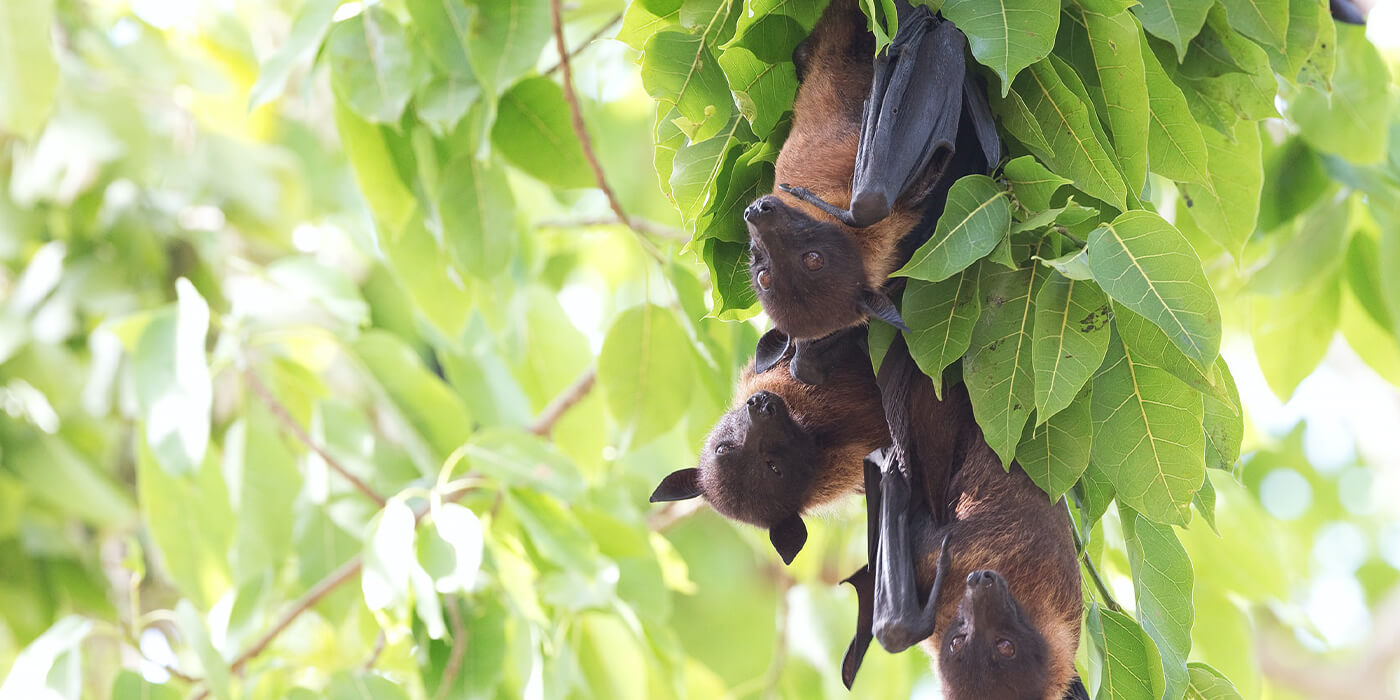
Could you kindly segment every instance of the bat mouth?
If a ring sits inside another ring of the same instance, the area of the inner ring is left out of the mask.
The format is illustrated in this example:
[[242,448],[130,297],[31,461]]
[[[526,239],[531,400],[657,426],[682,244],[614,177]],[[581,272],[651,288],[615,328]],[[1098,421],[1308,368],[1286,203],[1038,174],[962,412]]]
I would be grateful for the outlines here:
[[787,413],[787,407],[781,397],[768,391],[759,391],[750,396],[746,402],[750,418],[756,421],[766,421],[778,417],[784,417]]
[[762,196],[749,205],[745,210],[743,216],[746,223],[752,228],[759,227],[763,222],[774,220],[785,207],[777,197],[771,194]]

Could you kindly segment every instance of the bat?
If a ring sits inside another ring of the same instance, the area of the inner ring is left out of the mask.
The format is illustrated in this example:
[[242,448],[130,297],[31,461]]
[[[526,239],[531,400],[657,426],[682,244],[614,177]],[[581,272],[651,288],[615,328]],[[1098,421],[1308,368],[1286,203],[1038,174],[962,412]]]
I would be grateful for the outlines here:
[[950,22],[936,18],[926,7],[912,8],[900,0],[900,29],[887,54],[874,58],[874,41],[854,0],[836,0],[828,6],[811,34],[793,53],[801,81],[794,103],[794,124],[776,162],[774,192],[755,200],[743,213],[750,235],[750,281],[775,327],[800,344],[877,317],[904,330],[902,319],[884,291],[885,280],[923,240],[901,245],[908,238],[926,238],[943,207],[948,187],[962,174],[986,171],[1000,159],[1000,144],[984,92],[964,64],[965,38]]
[[820,357],[824,383],[819,386],[797,381],[788,367],[794,355],[783,335],[770,332],[759,342],[759,354],[740,378],[733,408],[724,414],[708,436],[697,465],[668,474],[651,496],[651,503],[703,497],[724,516],[768,529],[770,541],[785,563],[791,563],[806,541],[803,513],[849,494],[859,493],[863,485],[863,459],[870,451],[890,441],[868,356],[857,347],[861,338],[849,333],[840,339],[852,348],[834,348]]

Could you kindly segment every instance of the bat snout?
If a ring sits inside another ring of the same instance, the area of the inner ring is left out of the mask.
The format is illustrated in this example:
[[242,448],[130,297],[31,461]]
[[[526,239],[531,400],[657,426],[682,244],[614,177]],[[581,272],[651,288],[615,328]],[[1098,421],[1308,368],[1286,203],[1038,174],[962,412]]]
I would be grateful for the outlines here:
[[744,214],[745,221],[749,223],[756,223],[761,219],[774,213],[780,205],[779,199],[772,195],[766,195],[756,200],[745,209]]
[[766,391],[758,391],[749,397],[746,402],[750,416],[755,419],[764,419],[774,416],[780,401],[776,395]]
[[996,572],[989,570],[978,570],[969,574],[966,579],[966,584],[969,589],[988,588],[994,586],[1001,577]]

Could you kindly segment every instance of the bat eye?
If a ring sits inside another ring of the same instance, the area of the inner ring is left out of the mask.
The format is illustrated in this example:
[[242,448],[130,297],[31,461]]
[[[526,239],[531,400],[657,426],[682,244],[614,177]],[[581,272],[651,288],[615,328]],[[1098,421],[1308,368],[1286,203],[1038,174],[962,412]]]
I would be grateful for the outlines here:
[[1015,656],[1016,652],[1014,644],[1010,640],[1002,639],[997,642],[996,647],[999,654],[1006,658],[1012,658]]
[[780,468],[770,461],[767,464],[768,468],[775,474],[780,477],[782,476],[782,472]]
[[810,271],[816,271],[821,269],[824,265],[824,260],[822,254],[816,251],[808,251],[803,256],[802,260],[805,267]]
[[950,651],[956,652],[961,648],[966,640],[966,635],[956,635],[950,642],[949,647]]
[[721,455],[725,454],[731,450],[730,446],[726,444],[720,444],[715,449],[715,455]]
[[769,269],[763,268],[758,271],[757,276],[757,281],[761,289],[766,291],[770,289],[771,285],[771,273]]

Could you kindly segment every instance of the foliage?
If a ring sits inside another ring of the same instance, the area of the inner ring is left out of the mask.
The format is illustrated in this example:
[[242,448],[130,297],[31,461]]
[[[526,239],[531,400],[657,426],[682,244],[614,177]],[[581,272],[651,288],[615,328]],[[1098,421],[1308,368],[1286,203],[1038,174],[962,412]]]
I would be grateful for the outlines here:
[[[579,110],[615,203],[599,192],[552,38],[549,0],[195,3],[42,2],[0,6],[0,572],[0,697],[516,697],[847,696],[834,671],[855,617],[853,597],[835,582],[864,562],[863,525],[857,517],[814,523],[806,551],[782,570],[760,533],[678,507],[651,510],[645,495],[675,465],[691,463],[758,336],[747,278],[742,206],[769,189],[797,84],[790,52],[820,16],[816,0],[635,0],[625,9],[593,0],[569,5],[562,18]],[[1236,467],[1246,429],[1239,392],[1219,351],[1230,330],[1251,335],[1269,386],[1286,397],[1311,373],[1337,331],[1386,378],[1400,382],[1400,282],[1380,272],[1400,259],[1400,141],[1387,62],[1357,29],[1333,24],[1323,3],[1295,0],[1258,22],[1243,4],[1018,0],[979,20],[984,3],[947,1],[943,11],[967,30],[1013,156],[995,175],[959,182],[949,211],[986,212],[944,221],[911,267],[903,305],[915,358],[930,375],[960,361],[990,442],[1053,494],[1070,493],[1087,554],[1112,591],[1089,587],[1081,668],[1097,698],[1265,696],[1273,690],[1253,666],[1248,628],[1264,603],[1287,614],[1307,565],[1282,558],[1344,514],[1328,477],[1308,472],[1320,505],[1284,530],[1257,505],[1269,474],[1304,464],[1296,444],[1249,436],[1257,451]],[[859,676],[858,696],[907,695],[930,675],[925,658],[874,651]],[[884,2],[867,4],[886,38],[896,29]],[[1397,577],[1388,568],[1365,579],[1371,598]]]

